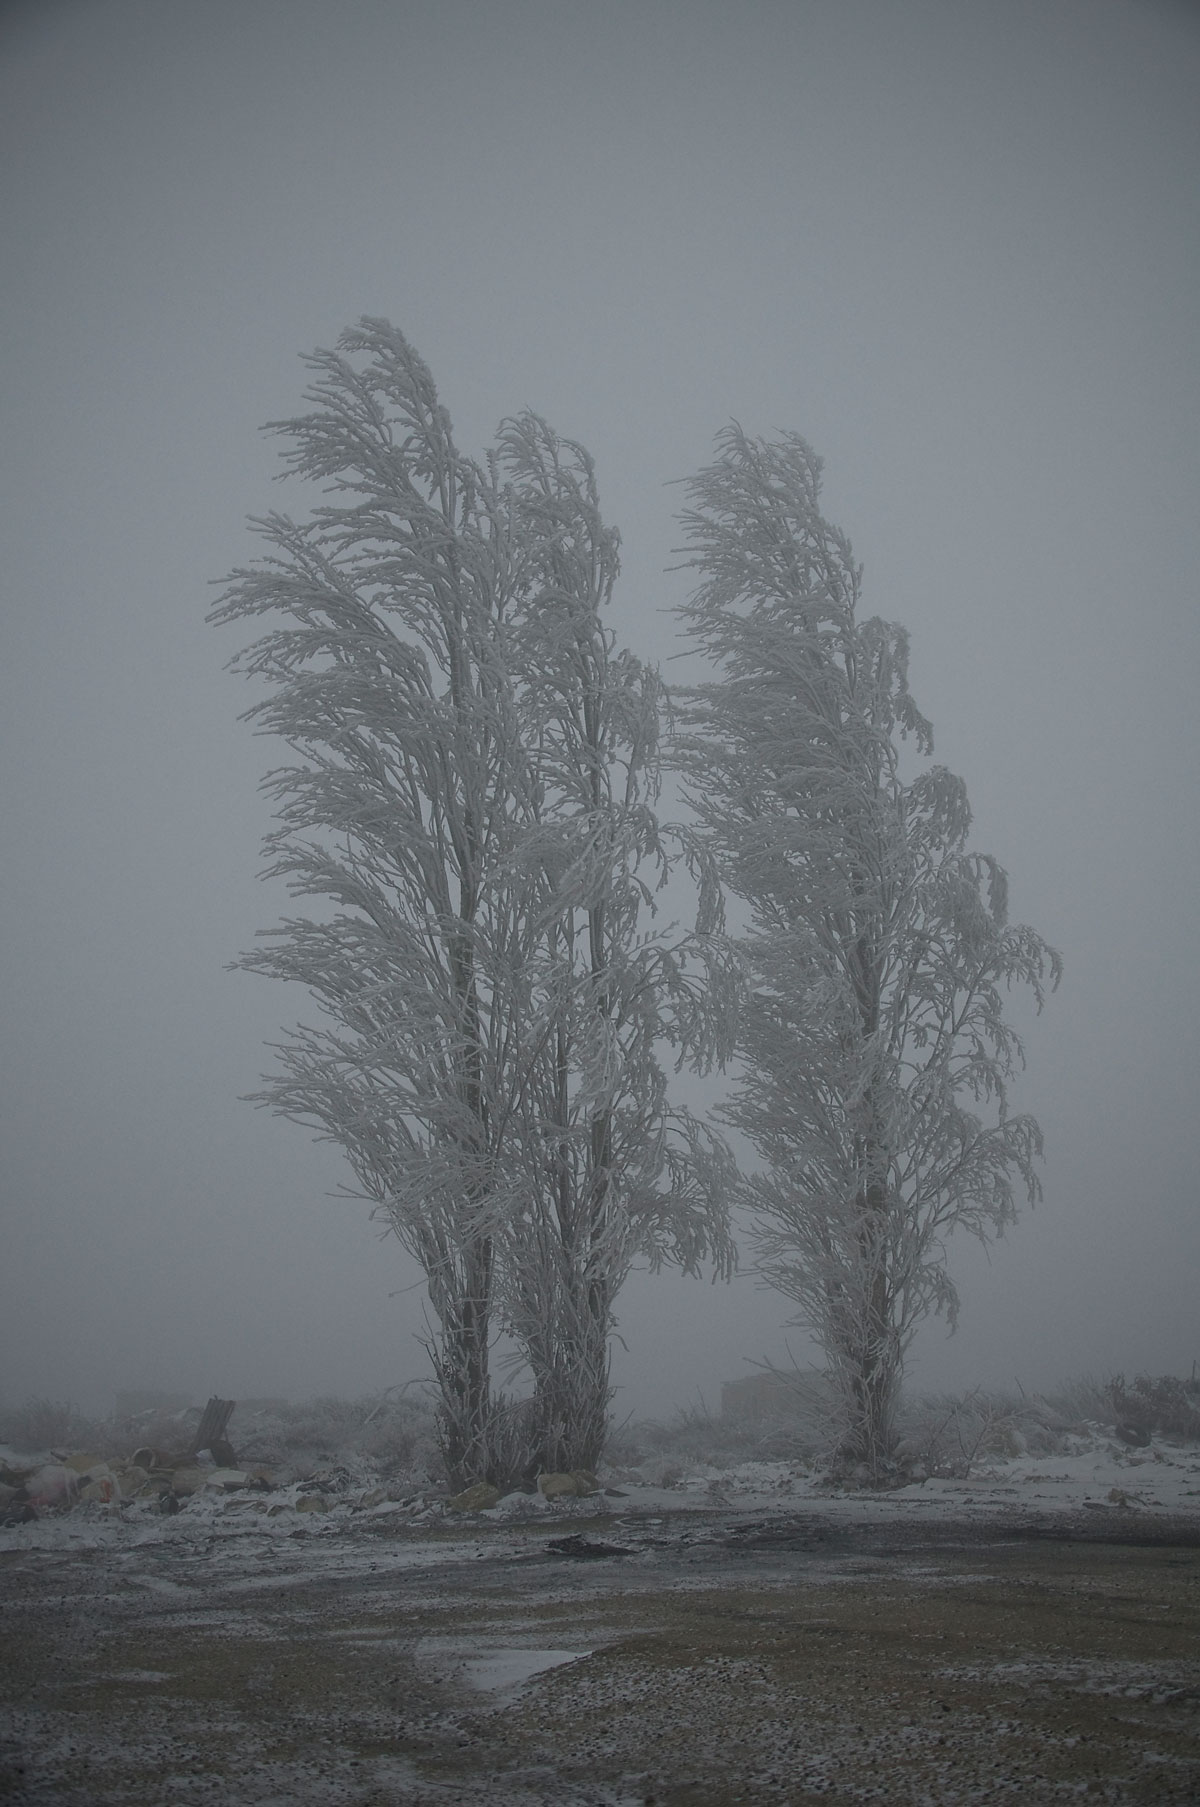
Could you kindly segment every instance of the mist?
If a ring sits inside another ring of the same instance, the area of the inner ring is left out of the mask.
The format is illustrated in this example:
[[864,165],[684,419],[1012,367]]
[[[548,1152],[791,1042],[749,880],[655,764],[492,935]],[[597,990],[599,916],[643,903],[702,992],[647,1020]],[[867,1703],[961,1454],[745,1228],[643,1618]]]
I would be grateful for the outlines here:
[[[974,842],[1009,868],[1013,911],[1064,953],[1065,985],[1025,1030],[1029,1064],[1018,1095],[1046,1130],[1045,1200],[992,1249],[951,1245],[962,1324],[925,1327],[908,1370],[914,1387],[1049,1383],[1077,1372],[1188,1372],[1200,1353],[1194,1111],[1200,973],[1191,926],[1200,880],[1196,811],[1200,537],[1200,28],[1191,9],[1147,0],[693,4],[369,4],[48,4],[8,7],[0,24],[0,133],[3,139],[3,757],[0,1396],[67,1398],[101,1411],[126,1387],[235,1397],[372,1392],[425,1373],[421,1277],[358,1202],[332,1196],[350,1177],[338,1152],[244,1102],[301,1001],[229,967],[286,901],[257,877],[269,808],[256,787],[279,752],[236,721],[249,697],[224,667],[238,645],[206,624],[216,580],[255,552],[244,519],[279,506],[277,448],[259,427],[298,410],[305,354],[365,313],[390,317],[429,362],[464,449],[482,448],[501,418],[528,406],[589,448],[624,552],[611,625],[631,649],[679,679],[678,489],[732,417],[754,434],[799,430],[826,458],[824,505],[865,563],[864,607],[910,629],[912,692],[974,804]],[[787,1305],[744,1272],[730,1284],[639,1274],[618,1301],[617,1417],[709,1403],[752,1362],[811,1359]],[[680,1095],[707,1109],[723,1087],[682,1078]]]

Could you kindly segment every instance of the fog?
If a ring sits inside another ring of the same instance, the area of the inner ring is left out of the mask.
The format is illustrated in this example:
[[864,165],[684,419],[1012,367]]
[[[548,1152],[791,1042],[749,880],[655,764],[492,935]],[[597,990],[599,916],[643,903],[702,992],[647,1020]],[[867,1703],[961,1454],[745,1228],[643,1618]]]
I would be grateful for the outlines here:
[[[305,353],[366,312],[393,319],[430,363],[464,449],[482,449],[502,416],[529,406],[589,447],[625,552],[612,624],[643,658],[672,658],[676,490],[732,416],[753,433],[800,430],[826,457],[825,503],[865,564],[865,607],[910,628],[913,691],[975,807],[975,842],[1009,867],[1014,911],[1064,952],[1067,979],[1029,1033],[1021,1099],[1046,1129],[1045,1201],[992,1250],[951,1246],[963,1321],[922,1331],[910,1370],[917,1386],[1040,1385],[1079,1371],[1184,1371],[1200,1356],[1196,1161],[1197,573],[1200,568],[1200,28],[1194,8],[1124,0],[751,0],[734,8],[690,0],[461,0],[68,5],[8,6],[0,23],[3,288],[3,1010],[0,1397],[51,1396],[103,1410],[120,1387],[247,1395],[367,1392],[424,1373],[420,1277],[359,1204],[329,1197],[348,1174],[334,1149],[244,1103],[301,1000],[228,967],[283,901],[256,878],[268,808],[255,787],[279,751],[236,723],[248,695],[223,668],[237,642],[204,624],[214,581],[254,552],[243,519],[279,505],[277,448],[257,428],[298,408]],[[753,1360],[808,1359],[787,1308],[745,1273],[731,1285],[636,1276],[619,1304],[618,1415],[709,1402]]]

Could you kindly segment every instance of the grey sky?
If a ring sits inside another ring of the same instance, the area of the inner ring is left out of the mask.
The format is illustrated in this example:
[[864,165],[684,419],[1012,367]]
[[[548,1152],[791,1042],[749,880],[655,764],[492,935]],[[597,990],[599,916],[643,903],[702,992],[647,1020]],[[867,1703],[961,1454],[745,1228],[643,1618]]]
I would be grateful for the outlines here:
[[[254,787],[275,751],[234,724],[247,696],[221,668],[235,645],[204,625],[209,583],[252,552],[243,517],[283,503],[261,422],[296,410],[306,352],[364,312],[390,316],[429,361],[465,447],[480,448],[502,416],[529,405],[590,447],[625,556],[615,626],[644,657],[671,655],[675,490],[732,415],[753,433],[795,427],[827,458],[826,504],[866,564],[866,605],[912,630],[912,687],[976,807],[976,840],[1010,867],[1014,908],[1066,954],[1066,986],[1030,1033],[1027,1102],[1047,1129],[1046,1201],[991,1256],[955,1251],[965,1307],[959,1336],[923,1335],[913,1377],[929,1384],[1049,1380],[1080,1368],[1186,1369],[1199,1354],[1200,1214],[1195,1173],[1198,577],[1200,569],[1200,30],[1193,9],[1145,0],[819,0],[737,5],[205,0],[187,5],[46,2],[0,19],[3,470],[3,1205],[0,1391],[105,1402],[124,1384],[245,1393],[360,1390],[421,1373],[419,1293],[396,1245],[377,1241],[361,1207],[327,1200],[342,1174],[336,1155],[239,1102],[301,1000],[223,968],[279,908],[255,877],[266,814]],[[637,1280],[623,1315],[622,1405],[665,1409],[782,1350],[786,1306],[751,1289]]]

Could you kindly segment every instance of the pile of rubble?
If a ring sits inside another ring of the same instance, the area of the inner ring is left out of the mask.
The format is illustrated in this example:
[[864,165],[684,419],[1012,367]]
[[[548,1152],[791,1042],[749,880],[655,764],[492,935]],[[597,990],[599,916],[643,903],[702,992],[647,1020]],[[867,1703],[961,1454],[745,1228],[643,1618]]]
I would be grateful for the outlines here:
[[182,1502],[206,1488],[270,1490],[274,1478],[262,1468],[240,1469],[224,1434],[236,1402],[211,1398],[187,1443],[169,1450],[142,1445],[126,1457],[92,1450],[54,1450],[29,1460],[12,1455],[0,1462],[0,1524],[29,1522],[48,1512],[68,1510],[80,1504],[113,1505],[134,1500],[151,1501],[161,1512],[177,1513]]
[[240,1462],[227,1434],[236,1403],[214,1397],[200,1414],[191,1408],[172,1419],[155,1418],[156,1441],[137,1444],[132,1419],[125,1420],[125,1436],[93,1428],[93,1447],[71,1449],[60,1446],[27,1455],[0,1448],[0,1525],[13,1526],[88,1508],[93,1512],[132,1507],[173,1515],[190,1506],[193,1514],[257,1512],[268,1517],[341,1511],[396,1514],[417,1522],[482,1513],[501,1520],[594,1501],[605,1491],[594,1473],[581,1471],[542,1475],[521,1492],[502,1495],[498,1488],[483,1483],[454,1494],[419,1473],[419,1462],[409,1473],[380,1472],[378,1464],[362,1452],[343,1452],[345,1459],[277,1463],[261,1460],[263,1439],[246,1424],[254,1459]]
[[438,1487],[415,1492],[405,1485],[362,1485],[363,1478],[339,1467],[287,1482],[259,1464],[245,1469],[202,1460],[180,1462],[164,1452],[142,1449],[133,1460],[106,1459],[92,1452],[55,1453],[50,1460],[0,1461],[0,1525],[12,1526],[86,1505],[113,1507],[136,1502],[173,1515],[196,1496],[239,1496],[272,1518],[283,1512],[326,1513],[341,1505],[360,1512],[399,1507],[423,1517],[485,1513],[490,1517],[507,1518],[605,1494],[605,1490],[593,1474],[543,1474],[531,1488],[502,1496],[500,1490],[483,1482],[452,1497]]
[[107,1459],[92,1452],[55,1453],[50,1460],[28,1465],[0,1461],[0,1524],[27,1522],[48,1511],[63,1511],[81,1503],[114,1504],[136,1499],[153,1500],[162,1512],[178,1512],[181,1502],[206,1487],[270,1489],[272,1478],[259,1469],[246,1471],[178,1459],[162,1452],[140,1449],[132,1460]]

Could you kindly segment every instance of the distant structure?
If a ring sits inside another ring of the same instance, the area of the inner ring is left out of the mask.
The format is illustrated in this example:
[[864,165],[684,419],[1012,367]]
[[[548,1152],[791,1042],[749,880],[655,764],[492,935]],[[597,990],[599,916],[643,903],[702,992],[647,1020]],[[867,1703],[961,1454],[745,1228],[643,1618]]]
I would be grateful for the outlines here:
[[748,1424],[807,1420],[831,1404],[831,1392],[825,1375],[819,1369],[805,1369],[789,1374],[767,1370],[721,1385],[721,1412],[724,1417]]

